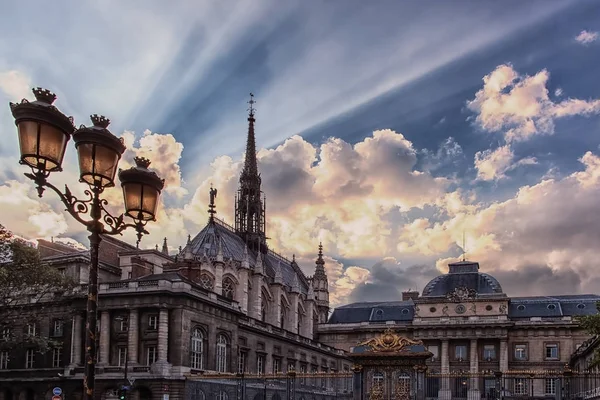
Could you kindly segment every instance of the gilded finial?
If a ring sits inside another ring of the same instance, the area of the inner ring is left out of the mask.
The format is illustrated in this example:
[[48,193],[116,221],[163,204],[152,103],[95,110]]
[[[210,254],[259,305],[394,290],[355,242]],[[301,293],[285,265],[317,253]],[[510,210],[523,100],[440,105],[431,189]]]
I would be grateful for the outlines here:
[[106,129],[110,123],[110,120],[104,116],[102,115],[94,114],[90,116],[90,117],[94,126]]
[[134,157],[134,161],[135,161],[137,167],[147,169],[150,165],[151,164],[150,160],[144,157]]

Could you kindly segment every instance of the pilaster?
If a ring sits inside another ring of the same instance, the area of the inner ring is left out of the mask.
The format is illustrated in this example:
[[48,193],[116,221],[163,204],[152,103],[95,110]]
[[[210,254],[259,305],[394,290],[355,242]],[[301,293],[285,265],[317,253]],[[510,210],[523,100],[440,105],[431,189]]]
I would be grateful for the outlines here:
[[453,397],[450,389],[450,379],[449,375],[450,371],[449,362],[449,340],[445,339],[441,341],[441,348],[440,352],[441,362],[441,383],[438,395],[439,400],[449,400]]
[[291,292],[289,296],[291,307],[290,311],[288,315],[288,325],[287,330],[298,334],[298,319],[298,305],[299,293]]
[[99,364],[104,365],[109,365],[110,336],[110,312],[106,310],[101,312],[100,329]]
[[74,366],[81,364],[82,346],[81,346],[83,338],[82,337],[82,323],[83,319],[81,314],[76,313],[73,318],[73,322],[71,342],[71,365]]
[[282,286],[278,284],[272,284],[271,289],[273,296],[273,301],[271,307],[270,318],[269,323],[275,326],[280,326],[280,322],[282,309],[281,299],[282,293]]
[[249,270],[244,268],[239,270],[239,284],[237,290],[236,297],[239,303],[242,313],[248,314],[248,288]]
[[471,339],[470,344],[469,361],[470,359],[470,372],[472,376],[470,379],[470,383],[467,396],[468,400],[480,400],[479,381],[477,374],[479,369],[478,362],[478,352],[477,339]]
[[262,311],[261,309],[262,305],[262,281],[263,277],[262,274],[255,273],[252,277],[252,289],[250,303],[250,308],[249,312],[250,316],[251,317],[261,321],[261,317]]
[[128,324],[128,345],[127,354],[128,360],[130,364],[138,364],[139,332],[139,319],[138,310],[134,308],[130,309]]
[[506,339],[502,339],[500,342],[499,356],[500,355],[499,362],[500,372],[504,372],[508,371],[508,344]]
[[168,350],[169,328],[169,310],[165,308],[161,308],[159,312],[158,331],[158,336],[157,361],[152,366],[152,371],[156,374],[162,375],[164,376],[170,373],[171,366],[168,362]]

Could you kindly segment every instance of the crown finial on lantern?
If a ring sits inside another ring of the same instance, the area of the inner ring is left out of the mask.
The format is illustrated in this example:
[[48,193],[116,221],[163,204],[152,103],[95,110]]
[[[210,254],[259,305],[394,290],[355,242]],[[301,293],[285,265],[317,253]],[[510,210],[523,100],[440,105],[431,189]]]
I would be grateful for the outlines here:
[[106,129],[110,123],[110,120],[104,116],[102,115],[94,114],[90,116],[90,117],[94,126],[99,127]]
[[135,157],[134,160],[135,162],[137,167],[143,168],[147,169],[151,163],[150,160],[144,157]]
[[51,105],[56,99],[57,98],[55,94],[49,90],[48,89],[44,89],[40,87],[37,87],[33,89],[32,90],[37,101],[43,102]]

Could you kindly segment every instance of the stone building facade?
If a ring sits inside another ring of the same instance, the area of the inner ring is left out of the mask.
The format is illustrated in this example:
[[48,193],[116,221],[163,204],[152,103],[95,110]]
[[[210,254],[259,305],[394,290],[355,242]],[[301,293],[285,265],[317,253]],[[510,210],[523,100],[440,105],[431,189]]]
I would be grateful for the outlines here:
[[[579,295],[524,297],[509,297],[504,293],[500,284],[494,277],[479,271],[479,263],[462,261],[449,265],[449,272],[435,278],[426,285],[421,294],[417,292],[404,292],[402,301],[375,303],[355,303],[336,308],[327,324],[319,325],[319,340],[331,346],[349,351],[358,343],[380,334],[389,327],[403,336],[422,341],[433,355],[427,362],[430,374],[514,372],[537,370],[562,370],[573,352],[590,337],[577,325],[574,316],[596,313],[596,302],[600,300],[598,295]],[[493,389],[495,385],[493,376],[487,381],[474,381],[471,390],[471,395],[476,397]],[[536,382],[533,391],[536,395],[551,395],[555,388],[541,380]],[[515,391],[530,389],[524,387]]]
[[[328,285],[322,246],[318,246],[314,276],[306,276],[293,256],[289,259],[268,249],[265,228],[265,209],[256,157],[254,125],[254,109],[250,109],[246,158],[235,203],[235,228],[215,217],[216,188],[210,191],[210,217],[207,225],[175,254],[169,254],[166,238],[161,249],[142,250],[111,237],[103,237],[100,247],[98,366],[96,385],[98,399],[115,398],[117,389],[129,380],[133,380],[132,399],[183,399],[186,376],[208,372],[233,373],[241,372],[266,374],[295,370],[299,372],[332,372],[349,370],[350,364],[344,352],[318,342],[315,335],[318,324],[326,322],[329,311]],[[44,260],[80,284],[77,291],[50,299],[54,307],[36,324],[35,334],[53,337],[59,345],[43,355],[27,348],[4,350],[0,353],[0,400],[33,400],[50,399],[52,388],[61,386],[66,400],[81,398],[84,355],[85,307],[86,285],[88,278],[89,252],[40,239],[39,248]],[[25,324],[13,329],[29,329]]]

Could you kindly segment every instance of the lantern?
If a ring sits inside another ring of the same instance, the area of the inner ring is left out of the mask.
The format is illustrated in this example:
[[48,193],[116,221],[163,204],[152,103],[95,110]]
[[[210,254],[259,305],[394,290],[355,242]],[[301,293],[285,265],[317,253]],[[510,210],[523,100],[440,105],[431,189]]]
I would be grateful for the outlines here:
[[113,135],[107,128],[111,121],[105,117],[94,114],[90,117],[94,126],[88,127],[83,126],[74,133],[73,137],[78,154],[80,170],[80,181],[96,187],[103,188],[114,186],[114,180],[119,160],[125,150],[125,146],[122,140]]
[[52,104],[56,99],[56,95],[48,90],[39,88],[32,89],[37,101],[29,102],[25,99],[20,103],[10,103],[11,110],[18,128],[19,143],[21,152],[20,163],[27,165],[45,174],[57,171],[62,171],[62,162],[64,157],[66,146],[74,129],[72,118],[64,115]]
[[156,174],[148,169],[150,162],[148,159],[141,157],[135,157],[136,166],[126,170],[119,171],[119,177],[123,191],[125,203],[125,214],[136,220],[145,221],[155,220],[160,193],[164,186],[164,180],[159,178]]

